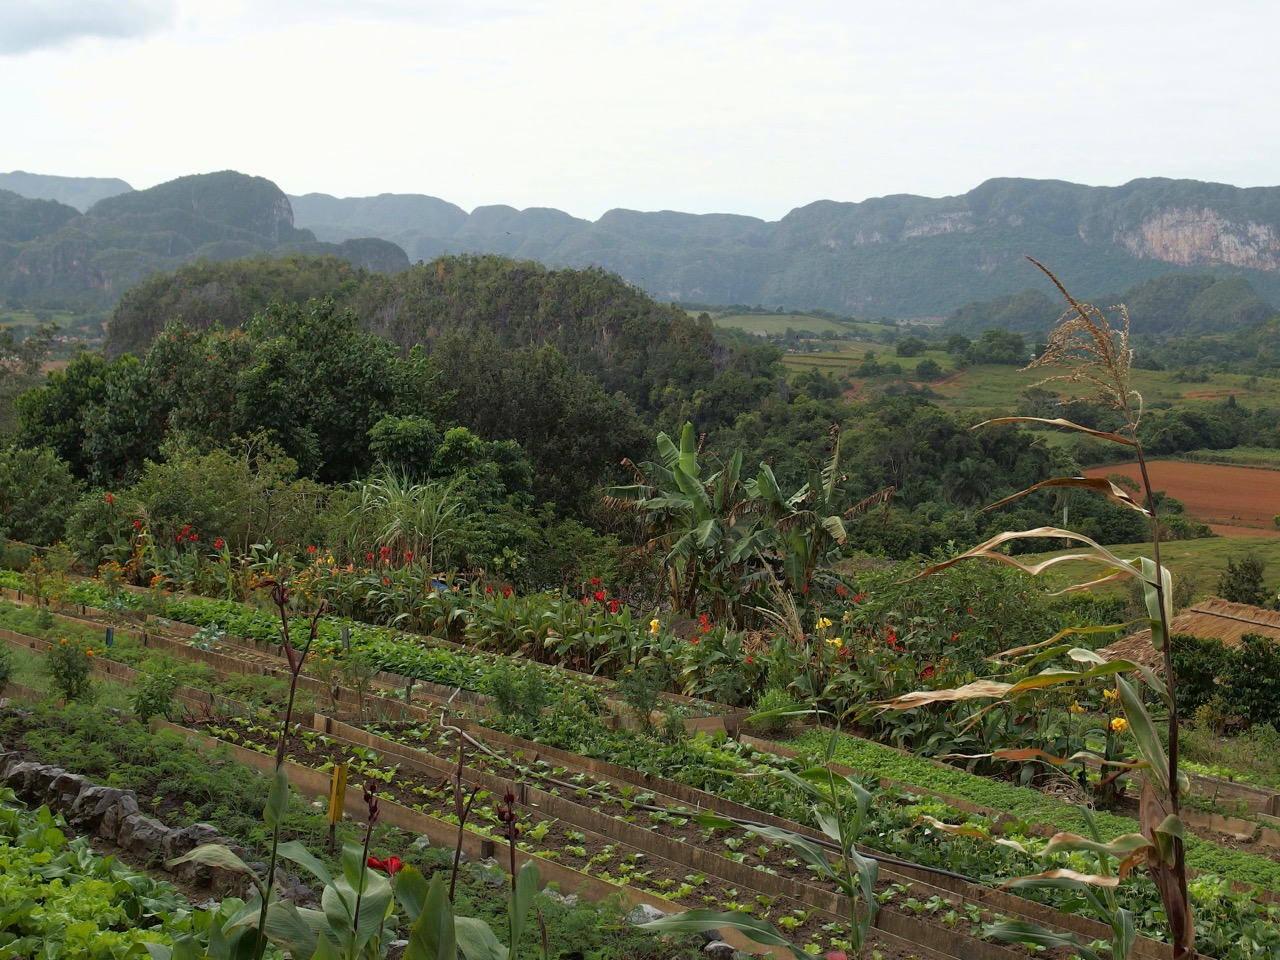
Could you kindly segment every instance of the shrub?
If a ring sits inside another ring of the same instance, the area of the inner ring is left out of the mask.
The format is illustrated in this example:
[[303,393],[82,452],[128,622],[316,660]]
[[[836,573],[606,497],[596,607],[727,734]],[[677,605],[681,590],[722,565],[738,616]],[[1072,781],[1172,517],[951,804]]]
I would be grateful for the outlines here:
[[12,652],[8,646],[0,646],[0,692],[2,694],[12,678],[14,667]]
[[523,669],[519,671],[503,660],[491,672],[487,680],[487,692],[491,695],[493,707],[501,718],[519,719],[532,723],[536,722],[549,701],[549,692],[545,678],[536,666],[526,663]]
[[1179,710],[1189,717],[1213,699],[1218,691],[1217,680],[1223,672],[1230,653],[1221,641],[1215,638],[1204,638],[1185,634],[1172,637],[1172,651],[1175,679],[1174,686],[1178,700]]
[[[765,713],[796,710],[799,706],[795,699],[784,689],[777,687],[770,687],[759,696],[755,704],[755,711],[761,714]],[[790,724],[793,717],[779,715],[752,720],[755,727],[766,737],[773,737],[782,734]]]
[[78,641],[62,638],[52,645],[46,658],[46,668],[56,692],[66,701],[92,700],[92,683],[92,659],[96,651]]
[[1270,594],[1265,585],[1263,578],[1266,563],[1255,551],[1248,551],[1242,557],[1228,556],[1226,569],[1219,578],[1217,588],[1218,594],[1228,601],[1265,607],[1270,599]]
[[175,707],[173,695],[179,681],[174,673],[143,673],[138,678],[135,691],[131,698],[132,709],[144,723],[155,716],[169,717]]
[[1242,637],[1239,645],[1230,651],[1219,676],[1224,700],[1229,711],[1241,717],[1250,725],[1267,724],[1280,725],[1280,646],[1273,639],[1253,634],[1247,634]]

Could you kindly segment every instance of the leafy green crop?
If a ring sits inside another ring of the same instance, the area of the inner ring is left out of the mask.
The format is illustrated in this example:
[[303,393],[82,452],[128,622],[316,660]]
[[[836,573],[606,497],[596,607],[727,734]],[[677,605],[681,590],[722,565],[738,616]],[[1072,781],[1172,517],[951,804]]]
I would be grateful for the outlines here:
[[0,956],[39,958],[128,958],[149,956],[144,943],[170,944],[172,934],[189,927],[190,908],[171,885],[131,871],[117,861],[93,854],[86,838],[67,839],[58,820],[44,807],[31,813],[16,806],[10,790],[0,803]]

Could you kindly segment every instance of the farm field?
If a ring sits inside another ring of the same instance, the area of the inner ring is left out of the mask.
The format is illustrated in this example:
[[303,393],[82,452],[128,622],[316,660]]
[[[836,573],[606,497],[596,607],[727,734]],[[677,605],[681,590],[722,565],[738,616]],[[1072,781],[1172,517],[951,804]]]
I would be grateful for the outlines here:
[[[1155,489],[1164,491],[1184,503],[1189,513],[1210,524],[1215,533],[1228,537],[1280,535],[1272,520],[1280,511],[1280,471],[1258,468],[1168,460],[1161,460],[1148,463],[1150,476]],[[1141,479],[1138,466],[1132,463],[1095,468],[1084,472],[1094,477],[1120,474],[1135,480]]]
[[[1175,381],[1169,371],[1136,370],[1132,371],[1132,383],[1150,409],[1154,404],[1169,402],[1174,408],[1207,403],[1218,403],[1233,395],[1248,408],[1280,403],[1280,381],[1237,374],[1218,374],[1209,383],[1188,383]],[[1005,365],[977,365],[932,386],[939,397],[938,404],[952,413],[998,410],[1003,415],[1016,408],[1024,391],[1045,379],[1051,370],[1027,370]],[[1047,383],[1045,388],[1066,396],[1071,394],[1070,386],[1062,383]]]
[[719,328],[735,328],[767,336],[783,336],[788,329],[799,331],[803,330],[817,334],[832,333],[844,336],[852,334],[883,335],[888,328],[878,324],[854,321],[840,322],[820,317],[785,314],[712,314],[713,323]]

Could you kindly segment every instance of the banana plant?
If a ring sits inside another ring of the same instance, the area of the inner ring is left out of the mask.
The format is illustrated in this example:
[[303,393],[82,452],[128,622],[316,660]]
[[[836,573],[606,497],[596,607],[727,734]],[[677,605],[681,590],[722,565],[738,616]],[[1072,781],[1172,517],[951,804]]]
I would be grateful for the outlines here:
[[780,558],[784,586],[794,594],[802,592],[811,581],[819,564],[831,559],[848,540],[846,521],[892,501],[894,490],[890,487],[847,507],[847,493],[842,485],[846,478],[841,469],[841,430],[833,424],[830,454],[823,462],[809,460],[807,482],[789,497],[783,494],[770,466],[762,462],[755,478],[745,483],[748,494],[760,501],[761,525],[768,535],[765,544],[749,543],[749,547],[759,552],[762,548]]
[[641,513],[652,534],[648,547],[665,550],[664,561],[673,608],[691,616],[696,615],[701,594],[709,593],[718,616],[734,603],[752,551],[740,549],[739,541],[749,533],[756,505],[741,479],[742,456],[739,450],[718,470],[704,476],[692,423],[685,423],[677,445],[665,432],[657,436],[659,460],[638,465],[625,460],[637,483],[611,489],[604,502],[609,507]]

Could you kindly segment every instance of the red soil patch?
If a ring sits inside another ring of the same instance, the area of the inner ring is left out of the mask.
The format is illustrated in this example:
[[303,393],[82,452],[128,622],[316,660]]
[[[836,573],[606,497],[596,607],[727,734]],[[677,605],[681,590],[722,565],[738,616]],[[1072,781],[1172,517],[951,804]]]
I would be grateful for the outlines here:
[[[1272,520],[1280,511],[1280,471],[1266,469],[1170,461],[1152,461],[1147,465],[1153,487],[1178,499],[1185,505],[1188,513],[1210,524],[1215,531],[1225,536],[1255,536],[1267,533],[1280,535]],[[1085,474],[1093,477],[1119,474],[1141,481],[1137,463],[1088,469]]]

